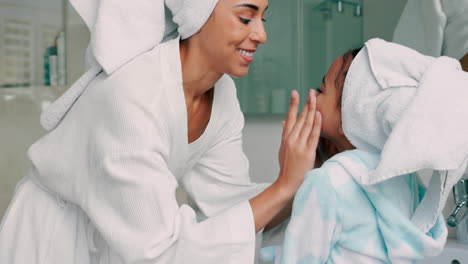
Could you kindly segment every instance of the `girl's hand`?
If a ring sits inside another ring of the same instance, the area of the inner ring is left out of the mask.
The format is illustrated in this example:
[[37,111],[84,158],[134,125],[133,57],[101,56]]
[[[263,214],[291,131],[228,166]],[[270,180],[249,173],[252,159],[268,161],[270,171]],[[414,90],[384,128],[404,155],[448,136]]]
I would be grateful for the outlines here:
[[307,102],[298,118],[297,116],[299,100],[298,91],[292,91],[290,104],[286,119],[284,122],[281,145],[279,153],[280,175],[275,183],[282,188],[287,196],[293,197],[302,183],[306,172],[313,169],[316,156],[316,151],[320,135],[321,123],[321,117],[320,113],[316,111],[316,95],[315,91],[311,90],[308,97]]

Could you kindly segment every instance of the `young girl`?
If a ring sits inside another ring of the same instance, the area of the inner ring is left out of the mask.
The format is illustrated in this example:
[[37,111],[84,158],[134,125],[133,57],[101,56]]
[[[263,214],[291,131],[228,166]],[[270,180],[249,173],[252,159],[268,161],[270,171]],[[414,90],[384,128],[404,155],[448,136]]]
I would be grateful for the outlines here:
[[[308,173],[294,200],[293,210],[282,247],[264,248],[261,253],[263,260],[278,263],[408,263],[441,253],[446,240],[447,230],[440,212],[448,192],[465,168],[466,162],[454,177],[432,177],[427,192],[413,172],[423,168],[435,168],[434,162],[427,157],[426,153],[439,160],[438,156],[413,139],[411,134],[421,137],[420,132],[413,129],[400,134],[406,116],[419,107],[419,103],[430,99],[419,101],[427,91],[440,89],[440,82],[435,86],[431,76],[447,70],[457,80],[451,88],[453,100],[464,95],[463,88],[468,82],[467,74],[462,72],[459,63],[453,59],[427,57],[407,48],[375,38],[367,42],[363,49],[349,52],[335,60],[324,77],[317,98],[317,110],[321,112],[323,118],[321,136],[334,146],[338,154],[330,158],[319,168]],[[426,162],[413,162],[413,167],[401,165],[398,155],[407,160],[423,157]],[[448,104],[444,104],[451,116],[456,123],[458,114]],[[442,136],[436,132],[428,143],[438,145],[438,138]],[[435,116],[432,121],[422,120],[427,124],[437,126],[440,121]],[[388,157],[398,145],[399,154]],[[462,108],[459,113],[466,118],[468,111]],[[390,164],[396,163],[395,169],[385,164],[390,160]],[[460,150],[466,159],[466,150]],[[457,137],[456,132],[451,132],[451,136]],[[417,151],[421,151],[419,155],[413,155]],[[401,141],[408,145],[400,145]],[[414,165],[423,164],[419,168]]]

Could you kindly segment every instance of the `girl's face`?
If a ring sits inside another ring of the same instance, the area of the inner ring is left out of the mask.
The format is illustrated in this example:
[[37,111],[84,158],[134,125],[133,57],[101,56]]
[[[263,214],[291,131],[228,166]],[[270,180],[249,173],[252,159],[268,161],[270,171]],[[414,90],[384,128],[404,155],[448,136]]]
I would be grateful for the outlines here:
[[235,77],[243,77],[248,71],[250,63],[253,61],[255,52],[260,44],[266,43],[267,38],[264,26],[265,12],[268,6],[268,0],[219,0],[211,16],[197,35],[203,54],[206,54],[208,62],[214,70],[220,73],[225,73]]
[[345,138],[341,128],[341,96],[346,73],[352,61],[352,56],[339,56],[332,64],[324,77],[321,85],[318,91],[317,100],[317,109],[322,115],[322,119],[321,136],[330,140],[336,143],[341,141]]

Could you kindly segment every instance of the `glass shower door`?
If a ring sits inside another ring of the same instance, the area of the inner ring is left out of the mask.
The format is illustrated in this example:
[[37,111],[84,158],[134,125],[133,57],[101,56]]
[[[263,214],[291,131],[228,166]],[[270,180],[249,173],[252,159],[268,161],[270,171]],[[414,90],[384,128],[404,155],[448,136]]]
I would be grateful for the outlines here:
[[304,61],[304,82],[307,89],[316,88],[320,86],[322,79],[328,68],[337,57],[350,50],[358,48],[363,45],[363,30],[362,7],[361,1],[353,1],[326,0],[319,3],[310,3],[306,5],[307,13],[311,15],[305,17],[305,22],[307,29],[304,33],[304,42],[307,47],[304,51],[305,58],[309,58]]

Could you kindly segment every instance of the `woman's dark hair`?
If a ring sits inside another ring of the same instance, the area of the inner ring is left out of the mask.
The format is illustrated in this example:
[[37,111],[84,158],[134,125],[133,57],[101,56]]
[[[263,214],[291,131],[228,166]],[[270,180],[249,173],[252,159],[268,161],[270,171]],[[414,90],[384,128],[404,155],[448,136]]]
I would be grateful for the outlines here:
[[[349,67],[350,66],[352,61],[362,49],[362,47],[355,49],[349,51],[344,54],[343,53],[342,60],[343,60],[341,69],[340,70],[338,76],[335,80],[335,85],[337,88],[340,95],[338,97],[337,106],[341,108],[342,93],[344,84]],[[350,60],[349,63],[348,62],[347,64],[348,60]]]

